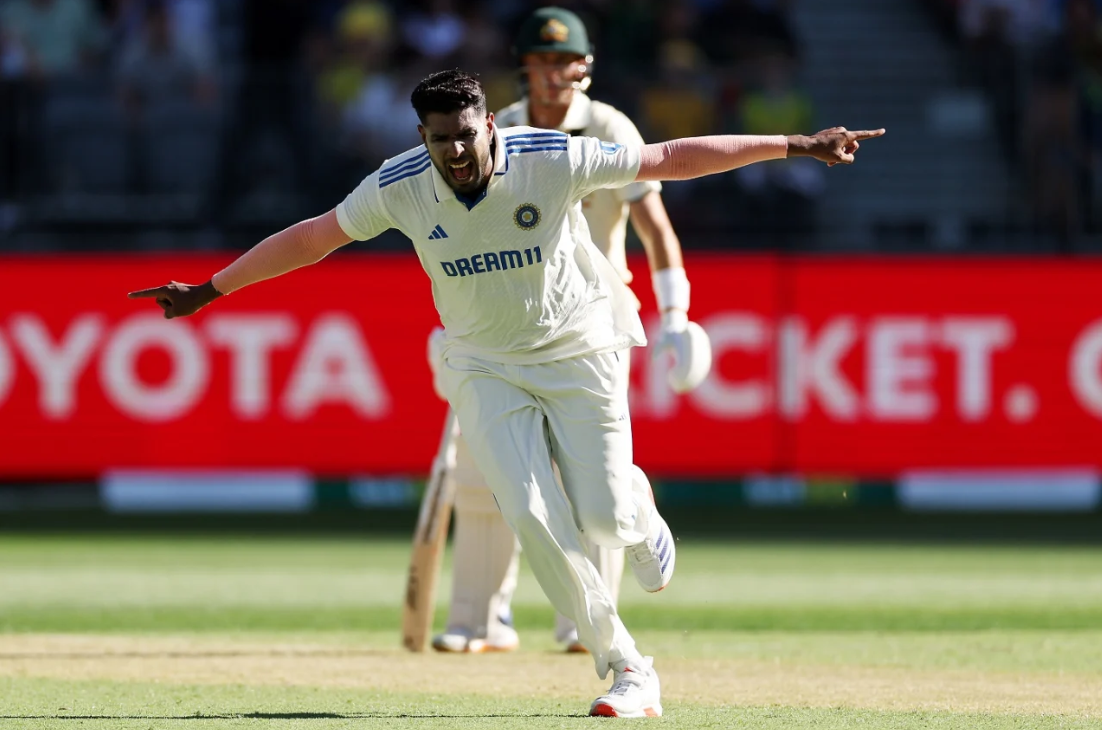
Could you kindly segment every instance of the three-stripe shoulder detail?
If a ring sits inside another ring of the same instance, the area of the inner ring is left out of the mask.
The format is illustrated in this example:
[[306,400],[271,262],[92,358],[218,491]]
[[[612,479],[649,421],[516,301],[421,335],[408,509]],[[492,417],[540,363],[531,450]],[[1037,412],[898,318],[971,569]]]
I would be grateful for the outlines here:
[[568,134],[557,132],[545,131],[545,132],[520,133],[505,137],[505,145],[507,154],[519,154],[529,152],[552,151],[567,151]]
[[380,170],[379,181],[379,187],[382,188],[399,181],[421,173],[428,169],[432,164],[428,151],[426,150],[401,162]]
[[504,139],[507,144],[523,140],[550,139],[558,139],[565,140],[570,136],[563,132],[553,131],[538,131],[536,132],[518,132],[511,134],[504,135]]

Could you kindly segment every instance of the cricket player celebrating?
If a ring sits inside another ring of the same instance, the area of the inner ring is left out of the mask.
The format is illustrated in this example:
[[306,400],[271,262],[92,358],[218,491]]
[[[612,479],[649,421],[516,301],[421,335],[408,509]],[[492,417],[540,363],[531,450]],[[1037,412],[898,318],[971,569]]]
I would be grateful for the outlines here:
[[[498,128],[478,79],[455,69],[427,76],[411,94],[424,144],[386,161],[332,210],[269,236],[202,285],[172,283],[131,293],[131,298],[154,298],[167,318],[186,316],[239,289],[316,262],[352,240],[366,240],[394,227],[409,237],[429,279],[445,333],[439,379],[478,470],[485,476],[504,518],[517,537],[536,578],[555,608],[576,623],[580,643],[591,653],[599,678],[614,673],[610,691],[590,704],[591,715],[641,717],[662,715],[660,682],[652,660],[637,649],[583,543],[583,536],[606,548],[623,548],[637,580],[650,591],[662,590],[673,576],[675,543],[640,471],[633,467],[630,425],[620,363],[628,348],[646,343],[631,293],[593,243],[580,202],[597,189],[623,187],[634,182],[689,179],[789,155],[809,155],[828,163],[851,163],[860,142],[883,134],[883,130],[854,132],[838,127],[810,136],[716,136],[680,139],[652,145],[625,145],[533,127]],[[561,488],[552,467],[552,457],[561,475]]]
[[[452,597],[446,631],[433,638],[434,649],[447,652],[510,651],[520,644],[511,621],[511,604],[519,563],[519,545],[493,500],[493,495],[460,437],[455,466],[448,477],[454,481],[455,521]],[[708,373],[711,363],[710,347],[704,330],[688,321],[689,283],[683,266],[680,246],[659,195],[660,183],[641,180],[616,189],[597,189],[582,200],[582,211],[593,241],[624,283],[632,282],[626,259],[626,224],[629,217],[646,250],[662,321],[656,354],[669,349],[675,358],[670,383],[679,393],[693,389]],[[528,125],[639,147],[644,143],[633,123],[614,107],[590,99],[584,92],[590,82],[591,48],[583,21],[571,11],[555,7],[536,10],[520,27],[515,47],[527,96],[494,115],[498,128]],[[613,600],[617,601],[624,568],[623,549],[602,547],[587,536],[585,545]],[[558,613],[554,637],[570,652],[585,652],[573,621]],[[618,363],[620,384],[627,387],[629,358],[625,353]]]

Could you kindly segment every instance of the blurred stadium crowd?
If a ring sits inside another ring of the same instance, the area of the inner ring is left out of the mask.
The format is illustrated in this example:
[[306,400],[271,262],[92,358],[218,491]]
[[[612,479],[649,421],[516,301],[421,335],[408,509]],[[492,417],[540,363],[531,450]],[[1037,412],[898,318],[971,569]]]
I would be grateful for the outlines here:
[[[281,226],[329,208],[385,158],[419,143],[408,95],[415,82],[432,70],[456,66],[480,73],[495,110],[517,98],[518,77],[509,45],[515,28],[538,3],[524,0],[0,0],[0,251],[241,248]],[[877,98],[866,99],[869,119],[841,120],[818,103],[835,92],[808,84],[807,33],[821,15],[799,22],[806,0],[562,0],[586,19],[595,48],[593,96],[617,105],[632,117],[648,140],[714,133],[811,132],[833,123],[890,126],[875,118]],[[1102,29],[1096,0],[876,0],[881,3],[922,7],[932,35],[940,24],[961,87],[978,88],[994,114],[1009,177],[1020,182],[991,214],[996,218],[1024,207],[1034,213],[1013,223],[1027,229],[1039,250],[1090,250],[1098,222],[1092,212],[1102,154]],[[821,232],[831,225],[825,168],[798,160],[758,166],[708,180],[668,185],[665,200],[686,247],[830,250]],[[844,0],[830,16],[843,25],[862,9],[860,0]],[[909,175],[905,164],[886,154],[897,175]],[[397,234],[375,245],[403,247]],[[896,139],[895,144],[923,145],[922,139]],[[862,70],[856,69],[850,84],[862,86]]]
[[1099,228],[1098,208],[1102,167],[1102,0],[924,0],[938,19],[946,36],[955,40],[962,52],[963,83],[973,83],[988,91],[995,114],[996,128],[1001,151],[1021,172],[1039,223],[1056,232],[1063,242],[1071,244],[1084,233]]

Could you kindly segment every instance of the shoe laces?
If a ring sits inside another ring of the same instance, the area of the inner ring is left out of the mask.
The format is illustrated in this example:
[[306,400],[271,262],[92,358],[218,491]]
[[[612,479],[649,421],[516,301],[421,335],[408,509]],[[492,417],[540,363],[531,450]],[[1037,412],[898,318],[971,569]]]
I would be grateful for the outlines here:
[[615,695],[622,696],[634,689],[642,687],[646,680],[646,675],[626,667],[622,672],[617,671],[615,675],[615,680],[607,695]]

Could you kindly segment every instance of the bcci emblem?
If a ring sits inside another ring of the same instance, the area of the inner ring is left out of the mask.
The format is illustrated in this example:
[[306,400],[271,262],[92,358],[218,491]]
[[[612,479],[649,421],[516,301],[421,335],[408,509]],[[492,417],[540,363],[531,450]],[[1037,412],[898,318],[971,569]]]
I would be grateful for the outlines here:
[[525,203],[517,207],[514,216],[514,220],[517,226],[523,230],[530,230],[536,227],[540,223],[541,217],[540,209],[533,204],[529,203]]
[[541,41],[548,42],[563,43],[567,41],[569,36],[569,28],[566,24],[555,18],[550,18],[541,29],[540,34]]

